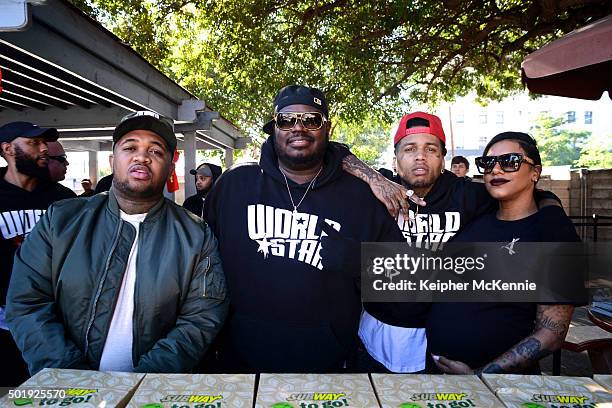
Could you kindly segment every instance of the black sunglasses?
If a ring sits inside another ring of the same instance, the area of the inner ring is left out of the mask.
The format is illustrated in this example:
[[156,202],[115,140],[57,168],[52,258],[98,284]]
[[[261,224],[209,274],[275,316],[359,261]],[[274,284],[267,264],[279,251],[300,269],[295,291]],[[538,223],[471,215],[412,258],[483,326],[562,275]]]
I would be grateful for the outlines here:
[[481,174],[486,174],[491,173],[497,162],[504,172],[515,172],[519,170],[522,163],[526,163],[535,167],[535,163],[529,161],[520,153],[508,153],[497,156],[482,156],[475,159],[476,166]]
[[67,162],[67,155],[63,154],[61,155],[53,156],[49,156],[48,155],[49,159],[55,160],[63,164]]
[[286,131],[293,129],[299,120],[304,128],[308,130],[317,130],[322,127],[326,120],[321,112],[278,112],[274,118],[275,122],[278,129]]

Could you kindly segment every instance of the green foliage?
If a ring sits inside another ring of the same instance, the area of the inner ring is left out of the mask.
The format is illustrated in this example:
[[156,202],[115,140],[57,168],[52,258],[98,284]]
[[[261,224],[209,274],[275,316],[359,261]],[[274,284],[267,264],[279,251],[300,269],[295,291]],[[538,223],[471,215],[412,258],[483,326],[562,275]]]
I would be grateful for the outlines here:
[[553,39],[589,22],[612,13],[612,4],[607,0],[548,2],[520,0],[491,1],[479,0],[414,1],[302,0],[70,0],[99,21],[163,72],[237,124],[250,136],[261,136],[260,126],[272,112],[272,100],[278,89],[293,82],[318,87],[325,91],[330,101],[332,120],[359,127],[367,117],[381,122],[393,122],[412,102],[436,103],[475,90],[480,100],[499,99],[520,89],[520,64],[525,55]]
[[533,137],[537,140],[543,166],[573,165],[581,156],[581,152],[586,142],[590,136],[590,132],[586,131],[571,131],[563,129],[564,119],[560,118],[554,118],[547,114],[541,114],[536,120],[535,124],[532,128]]
[[372,166],[379,167],[383,164],[380,161],[382,155],[391,145],[390,126],[382,121],[371,118],[369,118],[359,124],[349,124],[345,122],[341,122],[334,125],[333,132],[331,139],[348,145],[351,151],[364,162]]
[[612,143],[609,142],[612,140],[612,134],[606,138],[607,144],[605,140],[590,140],[586,145],[582,151],[580,157],[575,163],[575,167],[580,167],[594,169],[612,169]]

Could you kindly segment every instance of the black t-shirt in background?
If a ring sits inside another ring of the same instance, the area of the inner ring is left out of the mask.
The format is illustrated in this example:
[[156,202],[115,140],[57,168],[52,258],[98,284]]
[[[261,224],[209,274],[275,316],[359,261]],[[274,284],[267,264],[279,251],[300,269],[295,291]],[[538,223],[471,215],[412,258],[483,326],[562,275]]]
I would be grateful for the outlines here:
[[[492,361],[534,331],[537,303],[434,303],[431,308],[427,320],[427,335],[430,353],[466,363],[472,368],[479,368]],[[561,207],[550,206],[541,209],[536,213],[518,221],[506,221],[498,220],[495,213],[489,213],[475,220],[456,236],[453,242],[510,242],[518,237],[520,242],[576,242],[580,240],[573,225]],[[538,372],[538,366],[525,372]]]
[[95,194],[101,193],[102,192],[109,191],[112,185],[113,178],[113,174],[112,173],[108,175],[101,178],[98,182],[95,188]]
[[7,168],[0,168],[0,307],[4,306],[13,263],[13,257],[18,247],[45,212],[49,205],[56,201],[77,196],[72,191],[57,183],[41,184],[32,191],[25,190],[4,180]]

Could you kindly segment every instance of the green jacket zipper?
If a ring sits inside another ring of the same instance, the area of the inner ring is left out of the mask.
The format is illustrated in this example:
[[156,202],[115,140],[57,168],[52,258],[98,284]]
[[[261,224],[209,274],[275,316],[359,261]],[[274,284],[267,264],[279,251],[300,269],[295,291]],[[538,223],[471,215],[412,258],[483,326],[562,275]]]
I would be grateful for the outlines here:
[[97,306],[101,292],[103,284],[107,276],[111,259],[114,252],[118,243],[120,234],[122,221],[119,219],[118,225],[109,254],[105,263],[105,268],[104,273],[98,285],[96,292],[92,309],[88,323],[85,335],[84,344],[85,344],[84,351],[84,355],[86,359],[89,347],[89,342],[88,338],[90,330],[93,324],[96,312]]

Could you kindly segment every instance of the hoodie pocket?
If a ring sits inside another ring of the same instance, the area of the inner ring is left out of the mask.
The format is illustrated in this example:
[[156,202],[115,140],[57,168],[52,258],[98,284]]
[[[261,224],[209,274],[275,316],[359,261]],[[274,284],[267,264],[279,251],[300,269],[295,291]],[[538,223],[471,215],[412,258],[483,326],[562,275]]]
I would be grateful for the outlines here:
[[274,322],[264,321],[237,314],[230,319],[229,325],[230,331],[228,340],[231,351],[243,365],[257,371],[280,372],[325,372],[341,367],[347,355],[346,349],[342,347],[328,322],[315,325],[292,324],[285,322]]

